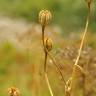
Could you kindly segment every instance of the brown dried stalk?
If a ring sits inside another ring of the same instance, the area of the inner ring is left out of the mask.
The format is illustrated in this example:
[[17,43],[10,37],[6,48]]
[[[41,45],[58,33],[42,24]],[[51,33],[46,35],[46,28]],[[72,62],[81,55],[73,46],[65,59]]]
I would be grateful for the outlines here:
[[[39,17],[39,21],[42,27],[42,36],[43,48],[45,55],[44,68],[44,74],[47,85],[50,92],[51,96],[53,96],[53,94],[51,86],[49,82],[49,81],[46,68],[47,60],[47,53],[46,48],[47,42],[44,42],[45,38],[45,33],[44,35],[46,25],[47,25],[51,18],[51,14],[50,11],[46,10],[42,10],[41,12],[40,10]],[[45,46],[45,44],[46,44],[46,45]]]
[[75,89],[75,85],[76,75],[76,68],[78,64],[82,50],[84,43],[85,38],[88,28],[90,15],[90,11],[91,1],[90,3],[88,2],[87,2],[89,10],[86,22],[86,24],[82,38],[82,39],[78,53],[78,55],[76,59],[75,63],[73,67],[72,77],[71,86],[71,96],[74,96]]
[[42,29],[42,39],[43,45],[45,56],[44,68],[45,78],[50,92],[51,96],[53,96],[53,93],[48,79],[47,72],[46,67],[47,69],[46,62],[47,64],[47,59],[48,55],[50,58],[53,62],[53,63],[58,70],[58,71],[60,74],[62,78],[62,79],[64,82],[65,84],[65,81],[62,73],[59,67],[56,63],[55,59],[54,58],[49,51],[52,49],[52,39],[51,41],[48,37],[46,40],[45,35],[45,31],[44,33],[45,29],[46,25],[47,25],[51,18],[52,17],[50,11],[46,10],[42,10],[41,12],[40,10],[39,17],[39,22],[41,23]]

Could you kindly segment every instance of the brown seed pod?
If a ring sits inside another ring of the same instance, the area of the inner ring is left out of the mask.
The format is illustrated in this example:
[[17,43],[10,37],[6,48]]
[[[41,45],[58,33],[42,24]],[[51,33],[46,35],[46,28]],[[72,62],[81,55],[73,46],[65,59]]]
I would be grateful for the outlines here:
[[20,96],[20,93],[18,89],[14,87],[10,87],[12,88],[8,88],[8,92],[9,96]]
[[53,43],[51,38],[45,38],[44,43],[47,50],[50,51],[52,50],[52,47]]
[[46,26],[48,24],[52,17],[51,12],[47,10],[41,10],[39,13],[39,21],[42,26]]

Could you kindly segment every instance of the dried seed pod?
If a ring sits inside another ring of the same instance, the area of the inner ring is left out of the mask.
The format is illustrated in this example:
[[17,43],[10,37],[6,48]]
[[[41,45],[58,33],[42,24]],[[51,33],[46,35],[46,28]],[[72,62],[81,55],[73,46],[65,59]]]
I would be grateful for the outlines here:
[[47,50],[50,51],[52,50],[52,44],[53,46],[52,39],[50,38],[45,38],[44,43]]
[[39,13],[39,21],[42,26],[46,26],[48,24],[52,17],[51,12],[47,10],[41,10]]
[[20,93],[18,89],[14,87],[10,87],[12,88],[8,88],[8,92],[9,96],[20,96]]

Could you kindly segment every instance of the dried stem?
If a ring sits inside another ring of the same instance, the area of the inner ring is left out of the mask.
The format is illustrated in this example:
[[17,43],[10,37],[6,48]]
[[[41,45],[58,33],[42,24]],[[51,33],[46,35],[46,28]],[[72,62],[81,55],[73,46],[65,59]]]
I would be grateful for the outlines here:
[[51,85],[50,85],[48,77],[46,68],[47,66],[46,67],[47,61],[47,55],[46,48],[44,43],[44,39],[45,33],[44,35],[45,27],[44,25],[42,28],[42,39],[44,51],[45,55],[44,68],[44,74],[47,85],[50,92],[50,95],[53,96],[54,96],[52,90]]
[[51,96],[54,96],[52,90],[51,86],[50,85],[49,80],[47,74],[48,73],[45,73],[45,77],[47,85],[49,89]]
[[[52,55],[46,48],[44,44],[44,32],[45,28],[46,27],[42,28],[42,37],[43,45],[45,53],[45,56],[47,54],[53,62],[53,63],[58,70],[58,71],[61,76],[64,83],[65,84],[66,84],[62,73],[60,68],[59,67],[56,63],[55,59]],[[45,65],[45,69],[44,70],[46,69],[46,63]],[[46,58],[45,57],[45,59],[46,59]]]
[[50,53],[45,46],[44,41],[45,36],[44,32],[45,30],[45,26],[43,26],[42,29],[42,39],[43,45],[45,56],[44,69],[45,77],[47,84],[48,87],[51,95],[53,95],[52,91],[48,78],[46,68],[47,59],[47,55],[50,57],[53,62],[53,63],[58,70],[58,71],[60,74],[65,85],[65,81],[62,73],[59,67],[56,63],[55,59],[54,58]]
[[[45,30],[45,28],[48,23],[51,20],[52,17],[51,12],[47,10],[42,10],[42,11],[40,11],[40,13],[39,13],[39,21],[42,27],[42,43],[43,43],[44,54],[45,53],[45,61],[44,61],[44,74],[45,74],[45,77],[51,96],[53,96],[52,90],[50,85],[49,80],[48,81],[47,70],[46,70],[46,66],[48,65],[46,64],[47,63],[47,57],[49,56],[53,62],[55,66],[58,69],[58,71],[59,72],[62,78],[63,81],[64,81],[65,84],[65,80],[64,80],[63,75],[59,67],[56,63],[55,59],[54,58],[50,53],[49,51],[50,51],[50,48],[52,47],[52,42],[48,38],[46,42],[44,40],[45,40],[45,32],[44,32]],[[47,55],[49,55],[47,56]]]
[[57,69],[59,74],[60,74],[64,83],[64,86],[66,84],[65,80],[60,68],[56,63],[55,59],[52,55],[52,54],[47,51],[47,53],[50,58]]
[[82,39],[78,53],[78,55],[76,59],[75,63],[73,67],[72,77],[71,88],[71,96],[74,96],[75,86],[75,81],[76,77],[75,79],[76,75],[76,65],[78,65],[78,64],[82,50],[84,43],[85,38],[88,28],[90,15],[90,9],[89,7],[89,12],[87,18],[86,24],[82,38]]

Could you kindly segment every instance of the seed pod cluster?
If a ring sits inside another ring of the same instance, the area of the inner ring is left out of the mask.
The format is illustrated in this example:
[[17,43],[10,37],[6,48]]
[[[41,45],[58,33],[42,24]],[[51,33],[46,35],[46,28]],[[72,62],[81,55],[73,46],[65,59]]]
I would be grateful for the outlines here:
[[39,22],[42,26],[46,26],[48,24],[52,17],[51,12],[47,10],[41,10],[39,13]]
[[8,88],[8,92],[9,96],[20,96],[20,93],[18,89],[14,87],[10,87],[12,88]]

